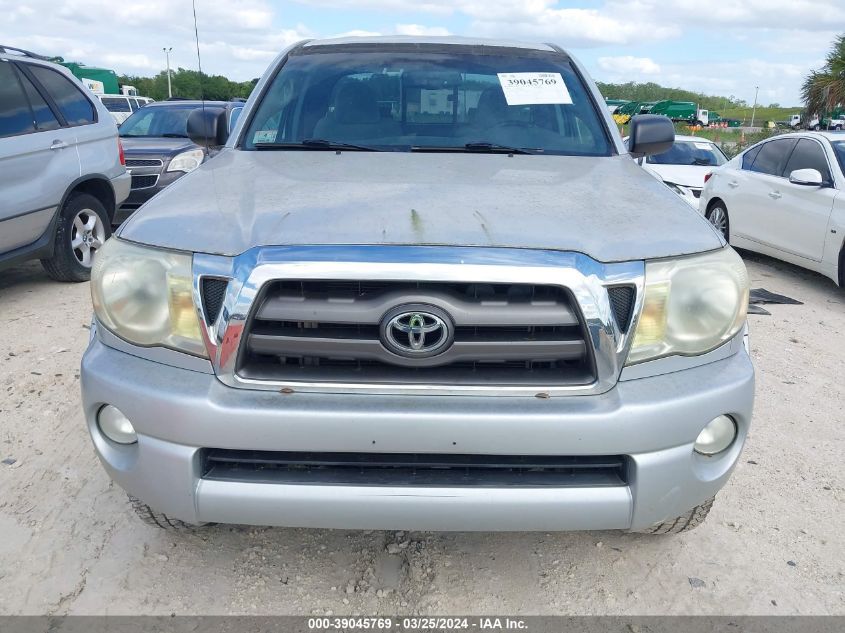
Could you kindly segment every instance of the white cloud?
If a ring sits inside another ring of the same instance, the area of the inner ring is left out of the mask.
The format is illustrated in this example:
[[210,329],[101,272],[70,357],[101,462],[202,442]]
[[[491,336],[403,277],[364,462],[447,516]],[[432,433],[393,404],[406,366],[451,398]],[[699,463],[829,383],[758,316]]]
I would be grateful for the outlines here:
[[447,36],[451,34],[449,30],[443,27],[430,27],[417,24],[397,24],[394,29],[396,34],[400,35],[419,36]]
[[639,75],[658,75],[661,71],[661,67],[651,59],[646,57],[622,56],[615,57],[599,57],[597,61],[599,68],[610,74],[622,76]]
[[[244,81],[262,73],[267,63],[287,45],[303,38],[333,35],[327,27],[320,28],[322,16],[330,16],[331,29],[346,35],[403,34],[423,36],[454,34],[556,42],[594,60],[592,68],[601,79],[650,81],[751,98],[758,82],[767,100],[796,103],[802,75],[811,68],[818,67],[835,34],[845,30],[844,0],[720,0],[716,6],[702,5],[700,0],[586,0],[580,5],[562,0],[297,0],[302,15],[312,14],[308,26],[287,21],[279,0],[233,0],[198,3],[198,19],[204,70]],[[142,2],[101,0],[0,0],[0,41],[91,65],[111,65],[118,73],[151,74],[164,67],[163,47],[172,47],[171,67],[197,68],[192,13],[188,0],[146,0]],[[710,60],[724,56],[725,49],[738,61],[729,64]],[[662,42],[659,55],[648,47],[652,42]]]

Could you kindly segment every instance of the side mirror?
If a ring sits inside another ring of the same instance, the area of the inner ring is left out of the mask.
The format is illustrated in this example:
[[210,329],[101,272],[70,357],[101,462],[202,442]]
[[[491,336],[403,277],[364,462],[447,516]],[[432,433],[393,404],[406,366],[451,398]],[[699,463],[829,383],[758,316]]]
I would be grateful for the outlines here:
[[799,169],[791,172],[789,176],[789,181],[795,185],[822,187],[825,184],[821,174],[817,169]]
[[646,114],[634,116],[631,120],[629,132],[628,147],[630,154],[635,158],[662,153],[670,149],[675,141],[675,130],[672,122],[667,116]]
[[187,133],[189,138],[199,146],[221,146],[225,144],[228,137],[228,131],[225,110],[219,108],[201,107],[192,111],[187,120]]

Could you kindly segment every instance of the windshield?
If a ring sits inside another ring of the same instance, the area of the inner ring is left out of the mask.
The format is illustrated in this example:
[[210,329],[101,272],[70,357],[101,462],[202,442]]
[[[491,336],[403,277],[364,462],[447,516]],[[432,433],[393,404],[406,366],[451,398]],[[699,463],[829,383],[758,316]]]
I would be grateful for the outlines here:
[[289,58],[267,88],[241,141],[244,149],[325,149],[338,144],[356,145],[355,149],[391,151],[492,151],[512,148],[534,153],[585,155],[609,155],[610,148],[606,131],[584,84],[564,54],[529,50],[458,46],[422,46],[382,45],[377,51],[346,46],[341,53],[334,47],[307,48]]
[[676,165],[719,166],[727,162],[727,158],[715,144],[707,141],[676,141],[670,149],[663,153],[650,156],[646,159],[649,164]]
[[139,109],[134,113],[121,125],[119,133],[121,137],[187,137],[187,120],[194,107],[166,107],[156,106],[154,107],[146,107]]
[[131,108],[128,99],[119,97],[102,97],[101,101],[106,107],[109,112],[130,112]]

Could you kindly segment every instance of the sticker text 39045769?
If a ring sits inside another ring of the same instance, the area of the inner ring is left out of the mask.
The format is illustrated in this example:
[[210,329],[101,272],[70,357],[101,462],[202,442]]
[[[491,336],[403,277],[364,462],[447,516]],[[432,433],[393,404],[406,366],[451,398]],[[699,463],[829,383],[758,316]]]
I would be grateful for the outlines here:
[[573,104],[572,98],[560,73],[530,72],[521,72],[519,73],[498,73],[498,77],[508,105],[553,104]]

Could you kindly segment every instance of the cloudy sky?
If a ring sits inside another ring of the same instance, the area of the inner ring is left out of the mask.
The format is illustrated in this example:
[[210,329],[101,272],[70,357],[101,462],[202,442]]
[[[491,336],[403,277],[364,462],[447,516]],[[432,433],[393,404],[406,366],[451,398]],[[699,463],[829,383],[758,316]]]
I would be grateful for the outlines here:
[[[820,66],[834,36],[845,29],[845,12],[839,0],[574,0],[196,0],[204,71],[242,81],[260,75],[277,51],[298,39],[353,33],[410,34],[449,34],[516,38],[531,41],[555,41],[583,59],[595,79],[606,81],[649,81],[721,95],[732,95],[753,102],[755,85],[760,87],[760,104],[798,105],[800,80],[809,69]],[[172,67],[196,68],[191,0],[0,0],[0,42],[71,60],[113,68],[120,73],[151,75],[164,68],[163,46],[172,46]]]

